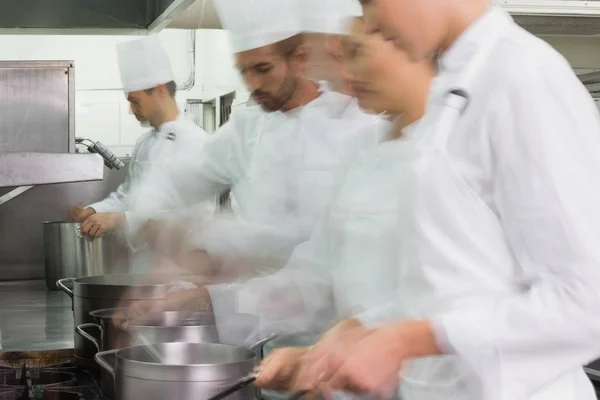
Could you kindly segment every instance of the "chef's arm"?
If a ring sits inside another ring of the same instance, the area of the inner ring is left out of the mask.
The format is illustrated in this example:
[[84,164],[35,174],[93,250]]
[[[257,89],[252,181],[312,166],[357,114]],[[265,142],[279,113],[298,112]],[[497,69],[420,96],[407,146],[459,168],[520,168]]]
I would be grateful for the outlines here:
[[260,224],[221,214],[217,214],[208,219],[201,220],[187,233],[188,251],[202,250],[221,261],[221,267],[220,274],[230,277],[240,277],[272,272],[284,266],[297,245],[307,238],[298,225],[296,221],[282,221],[276,225]]
[[331,278],[326,250],[327,246],[321,228],[317,228],[310,240],[297,246],[284,268],[270,275],[253,278],[242,283],[209,286],[209,290],[215,314],[222,316],[231,313],[245,313],[259,316],[263,327],[289,333],[310,332],[321,330],[332,322],[335,315]]
[[512,400],[527,398],[536,390],[600,356],[600,245],[600,159],[597,152],[600,147],[600,125],[598,112],[591,98],[575,77],[564,82],[554,77],[539,77],[542,72],[536,70],[510,92],[496,98],[497,118],[489,124],[497,159],[494,198],[505,233],[523,275],[531,281],[526,289],[509,297],[494,299],[469,309],[458,309],[438,320],[440,335],[454,351],[481,375],[498,379],[496,388],[502,388],[509,383],[515,385]]
[[140,230],[148,220],[161,215],[168,215],[174,213],[185,213],[186,207],[190,212],[197,206],[215,199],[217,195],[223,192],[233,184],[234,176],[239,175],[241,166],[238,153],[235,149],[237,139],[234,124],[228,123],[215,132],[199,151],[194,145],[187,149],[180,149],[180,153],[176,155],[175,162],[165,165],[158,163],[151,171],[147,180],[139,189],[138,201],[133,210],[126,213],[128,236],[134,240]]
[[[96,213],[117,212],[124,212],[127,198],[129,195],[131,188],[132,163],[130,163],[126,176],[125,181],[119,185],[116,191],[112,192],[104,199],[98,202],[89,205],[85,208],[93,208]],[[132,156],[133,161],[137,155],[137,145]]]

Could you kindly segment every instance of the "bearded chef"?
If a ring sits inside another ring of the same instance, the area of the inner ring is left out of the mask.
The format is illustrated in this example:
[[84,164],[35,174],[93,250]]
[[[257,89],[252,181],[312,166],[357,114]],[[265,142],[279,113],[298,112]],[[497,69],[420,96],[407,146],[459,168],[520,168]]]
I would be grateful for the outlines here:
[[[181,195],[186,203],[203,200],[230,189],[237,205],[235,218],[208,218],[192,216],[176,228],[183,228],[185,235],[165,234],[165,240],[154,240],[163,245],[172,237],[182,237],[190,251],[201,250],[218,257],[234,257],[238,256],[287,258],[296,245],[306,240],[330,201],[337,177],[348,159],[363,148],[363,141],[372,137],[362,128],[385,122],[377,116],[363,112],[353,97],[329,90],[328,86],[311,80],[306,76],[307,52],[302,26],[297,14],[295,0],[220,0],[214,4],[222,24],[229,32],[237,69],[257,106],[234,109],[229,121],[216,131],[200,157],[182,158],[172,173],[185,178],[158,182],[143,196],[150,201],[149,208],[154,209],[170,203],[169,197]],[[130,226],[130,235],[135,238],[144,224]],[[166,227],[162,232],[172,232]],[[186,171],[185,175],[176,171]]]
[[[208,137],[207,133],[196,125],[184,119],[179,110],[175,99],[176,85],[168,56],[157,35],[138,40],[128,41],[117,45],[119,67],[124,90],[132,112],[138,121],[144,126],[152,126],[151,130],[144,134],[135,145],[125,182],[105,199],[86,207],[76,206],[71,207],[68,214],[68,220],[82,222],[81,233],[97,238],[129,223],[129,216],[144,200],[138,196],[144,185],[157,179],[162,170],[175,161],[183,150],[194,153],[200,153]],[[139,265],[142,271],[148,269],[149,265]],[[179,205],[173,202],[172,207]]]
[[395,301],[340,323],[311,348],[290,378],[291,389],[306,388],[325,393],[339,389],[386,397],[397,389],[404,400],[596,400],[594,389],[581,367],[600,356],[600,247],[600,192],[597,183],[600,179],[600,118],[593,101],[565,59],[547,44],[520,28],[505,11],[490,6],[486,0],[366,0],[362,2],[369,31],[379,31],[417,61],[439,52],[439,74],[433,83],[426,114],[397,160],[398,180],[406,186],[398,208],[398,293]]

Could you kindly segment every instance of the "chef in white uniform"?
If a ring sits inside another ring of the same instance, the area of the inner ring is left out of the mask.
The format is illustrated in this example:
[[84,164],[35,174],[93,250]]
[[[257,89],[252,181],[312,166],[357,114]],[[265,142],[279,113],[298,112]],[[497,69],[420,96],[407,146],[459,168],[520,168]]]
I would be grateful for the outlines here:
[[[348,316],[386,303],[395,295],[397,287],[397,208],[400,197],[404,196],[403,185],[396,178],[396,151],[417,128],[424,111],[430,84],[434,75],[433,60],[415,63],[380,35],[364,35],[362,19],[357,19],[355,26],[356,34],[344,39],[347,84],[356,96],[361,107],[384,114],[394,123],[384,129],[370,129],[372,143],[348,166],[337,188],[334,200],[321,224],[314,231],[309,241],[298,246],[285,267],[280,271],[267,277],[256,278],[235,286],[238,303],[236,311],[258,315],[261,319],[261,337],[273,331],[284,332],[314,332],[324,328],[341,316]],[[266,361],[257,383],[265,388],[287,390],[285,375],[307,350],[298,347],[303,343],[296,338],[295,347],[276,351]],[[209,287],[214,305],[219,303],[213,287]],[[346,393],[344,398],[356,398]],[[374,203],[380,207],[373,211]],[[284,366],[281,371],[276,366]]]
[[547,44],[517,26],[508,14],[482,0],[375,0],[362,2],[369,29],[379,31],[418,60],[437,51],[441,53],[439,76],[434,81],[425,117],[397,155],[398,180],[406,187],[398,209],[398,293],[396,301],[338,325],[307,354],[295,378],[298,385],[323,390],[342,389],[387,397],[400,383],[400,394],[404,400],[591,400],[597,397],[581,366],[600,356],[600,290],[600,207],[600,157],[600,118],[593,101],[564,58]]
[[[329,90],[326,86],[308,79],[305,74],[306,54],[300,21],[295,11],[295,0],[223,0],[215,3],[221,22],[229,31],[237,67],[257,106],[234,109],[229,121],[216,131],[200,156],[181,161],[172,174],[183,176],[176,171],[186,170],[185,179],[178,180],[169,178],[165,184],[156,184],[152,193],[143,196],[152,201],[151,209],[171,203],[170,196],[182,196],[185,202],[202,201],[230,188],[237,205],[237,218],[196,218],[185,223],[189,248],[203,250],[212,255],[224,257],[247,255],[254,257],[280,255],[286,259],[296,245],[306,240],[330,201],[336,177],[349,158],[363,147],[364,127],[384,122],[380,117],[362,112],[354,98]],[[130,226],[131,235],[135,236],[143,224]]]
[[[161,180],[158,175],[184,151],[191,153],[199,153],[209,135],[196,125],[184,119],[179,110],[175,98],[176,85],[168,56],[157,36],[151,36],[143,39],[124,42],[117,45],[119,67],[124,90],[131,107],[132,112],[141,124],[153,127],[139,139],[135,145],[125,182],[105,199],[84,208],[76,206],[69,210],[69,219],[83,223],[81,229],[84,234],[97,237],[123,226],[128,223],[128,216],[141,203],[138,195],[144,185],[155,180]],[[180,205],[172,203],[173,208]],[[147,264],[142,270],[149,269]]]

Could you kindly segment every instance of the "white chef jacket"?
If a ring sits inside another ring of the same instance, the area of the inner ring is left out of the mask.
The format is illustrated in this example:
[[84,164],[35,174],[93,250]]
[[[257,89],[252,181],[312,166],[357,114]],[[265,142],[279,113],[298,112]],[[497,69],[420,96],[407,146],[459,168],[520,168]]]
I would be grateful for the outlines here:
[[[505,12],[493,8],[467,30],[441,59],[439,75],[433,83],[427,113],[408,141],[398,143],[398,160],[406,156],[412,166],[396,178],[407,183],[398,207],[398,288],[397,301],[369,310],[359,316],[367,325],[405,318],[427,318],[433,321],[450,355],[418,359],[407,364],[402,372],[401,397],[407,400],[593,400],[596,396],[581,367],[600,355],[600,320],[597,315],[600,304],[600,207],[600,159],[596,153],[600,145],[600,118],[592,100],[567,63],[552,47],[518,27]],[[298,297],[290,287],[279,293],[279,301],[290,316],[286,324],[291,328],[323,318],[332,318],[329,304],[338,298],[329,276],[314,271],[286,268],[268,280],[293,271]],[[455,88],[456,80],[498,29],[501,34],[474,85],[468,89],[469,105],[445,142],[435,143],[436,131],[431,131],[448,91]],[[430,153],[415,154],[413,160],[407,150],[427,149],[429,139],[435,144]],[[251,294],[267,290],[256,285]],[[312,265],[309,252],[304,264]],[[409,171],[416,179],[405,180]],[[312,320],[301,320],[313,312]],[[364,246],[366,259],[370,248]]]
[[[381,117],[364,113],[358,106],[356,99],[327,89],[326,85],[321,85],[319,97],[302,107],[286,112],[265,112],[259,105],[235,110],[229,121],[214,133],[200,156],[182,160],[172,172],[165,183],[156,184],[144,198],[154,200],[153,210],[175,202],[169,197],[176,196],[176,202],[195,204],[230,188],[237,204],[237,218],[202,218],[196,223],[189,219],[190,240],[196,248],[204,249],[213,254],[224,255],[258,255],[289,254],[295,246],[308,238],[316,222],[322,215],[331,198],[336,178],[349,158],[363,147],[363,141],[370,140],[363,127],[386,122]],[[135,235],[140,225],[130,224],[130,234]],[[171,179],[172,175],[185,176],[184,180]],[[185,174],[177,173],[185,169]]]
[[162,174],[162,170],[177,160],[179,154],[183,152],[200,152],[208,138],[208,133],[193,123],[186,120],[183,116],[179,116],[176,120],[165,123],[158,129],[153,129],[141,136],[136,143],[128,169],[125,181],[113,192],[103,200],[88,206],[94,209],[97,213],[114,212],[124,212],[127,219],[137,207],[146,207],[145,201],[136,194],[141,192],[144,185],[155,180],[164,180],[157,175]]
[[[218,325],[221,321],[235,320],[237,313],[256,315],[259,319],[259,325],[250,337],[239,337],[236,344],[250,344],[258,338],[265,337],[274,332],[284,335],[265,348],[306,345],[313,344],[319,334],[336,319],[384,304],[392,299],[397,290],[396,239],[396,209],[401,190],[395,183],[395,141],[382,141],[388,136],[390,125],[368,126],[362,147],[354,159],[349,161],[335,186],[334,198],[325,215],[314,230],[309,240],[297,246],[284,268],[270,275],[251,279],[243,283],[209,286],[209,290]],[[265,397],[272,399],[286,398],[277,393],[265,392]],[[349,393],[339,398],[354,399]],[[405,127],[405,132],[411,131],[414,127]]]
[[[258,277],[236,285],[217,285],[210,288],[214,306],[218,308],[219,298],[236,298],[236,312],[258,315],[262,318],[261,324],[268,330],[278,327],[291,332],[317,331],[341,315],[350,316],[391,300],[397,289],[396,262],[396,220],[399,189],[394,183],[395,141],[383,141],[388,136],[390,125],[382,125],[366,128],[370,141],[363,141],[362,149],[351,162],[347,164],[336,185],[334,198],[323,218],[314,230],[309,240],[297,246],[285,267],[277,273],[263,277]],[[414,124],[405,128],[405,133],[414,130]],[[299,288],[302,293],[300,299],[294,290]]]
[[[443,181],[430,175],[416,175],[414,207],[408,207],[414,218],[404,215],[398,221],[408,234],[399,236],[399,283],[398,302],[362,315],[363,322],[376,323],[399,318],[427,318],[434,321],[440,339],[451,355],[414,361],[415,373],[431,385],[446,385],[446,390],[435,393],[427,384],[402,394],[404,399],[511,400],[595,400],[594,392],[581,367],[600,355],[600,289],[600,207],[600,156],[600,118],[593,101],[564,58],[550,46],[517,26],[505,12],[493,8],[468,29],[441,58],[439,75],[434,81],[426,114],[417,134],[426,137],[439,114],[447,92],[455,88],[456,80],[496,32],[501,33],[473,86],[468,90],[469,104],[443,146],[438,148],[440,164],[449,172]],[[462,203],[451,200],[445,183],[452,177],[452,194],[461,193]],[[471,210],[459,210],[454,206],[471,200]]]

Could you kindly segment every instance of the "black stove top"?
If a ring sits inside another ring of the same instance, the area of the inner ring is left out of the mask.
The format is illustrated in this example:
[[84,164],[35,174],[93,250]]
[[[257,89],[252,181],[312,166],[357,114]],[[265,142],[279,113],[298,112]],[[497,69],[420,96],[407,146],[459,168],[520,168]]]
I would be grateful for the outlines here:
[[76,366],[71,362],[37,368],[25,367],[18,369],[6,367],[0,367],[0,400],[101,400],[99,379],[88,372]]

